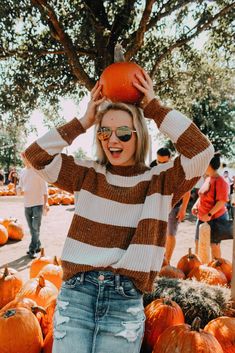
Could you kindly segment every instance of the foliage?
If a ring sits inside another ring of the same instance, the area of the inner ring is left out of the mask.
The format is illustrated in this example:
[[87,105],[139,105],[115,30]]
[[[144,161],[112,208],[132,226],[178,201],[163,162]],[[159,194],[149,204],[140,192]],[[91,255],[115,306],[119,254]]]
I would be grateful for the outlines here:
[[233,25],[235,3],[231,0],[158,0],[114,0],[76,0],[72,1],[64,0],[55,1],[51,0],[2,0],[0,4],[0,37],[1,41],[0,52],[0,117],[7,113],[25,126],[32,111],[37,107],[50,116],[52,111],[57,111],[60,97],[72,97],[79,101],[86,92],[81,88],[91,89],[105,67],[113,62],[114,45],[119,41],[124,47],[126,60],[136,61],[151,74],[157,94],[164,100],[168,100],[178,107],[190,111],[192,105],[195,101],[203,101],[207,95],[207,90],[210,85],[208,78],[212,74],[205,70],[205,58],[194,45],[194,39],[207,40],[206,57],[209,62],[216,58],[217,66],[227,70],[231,69],[231,59],[233,43]]
[[26,137],[26,133],[25,128],[16,124],[18,122],[7,119],[5,115],[3,122],[0,125],[0,164],[7,172],[11,166],[17,166],[22,165],[22,161],[20,157],[20,153],[23,149]]
[[74,157],[77,159],[79,159],[83,160],[88,158],[86,152],[80,147],[74,152],[73,153]]

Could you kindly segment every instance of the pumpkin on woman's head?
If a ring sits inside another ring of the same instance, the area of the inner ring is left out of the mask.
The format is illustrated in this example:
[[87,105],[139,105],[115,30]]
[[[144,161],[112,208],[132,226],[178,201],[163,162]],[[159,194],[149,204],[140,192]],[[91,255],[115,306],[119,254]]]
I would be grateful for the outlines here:
[[107,66],[101,75],[99,83],[102,85],[102,95],[114,102],[136,103],[141,101],[144,95],[133,86],[133,82],[138,82],[138,79],[136,78],[136,74],[143,75],[142,70],[140,66],[133,62],[117,62]]

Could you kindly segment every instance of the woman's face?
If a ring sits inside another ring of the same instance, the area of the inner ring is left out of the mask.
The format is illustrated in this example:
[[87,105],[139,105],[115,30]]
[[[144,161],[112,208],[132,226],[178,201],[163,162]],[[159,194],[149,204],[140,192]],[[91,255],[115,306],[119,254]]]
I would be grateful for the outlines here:
[[102,147],[107,158],[112,165],[121,166],[130,166],[135,164],[135,156],[137,137],[135,132],[133,132],[129,141],[123,142],[116,136],[115,131],[118,127],[128,126],[131,130],[135,130],[134,129],[132,118],[127,112],[120,110],[109,110],[103,117],[101,123],[101,127],[107,127],[111,129],[112,133],[110,137],[106,140],[102,141],[101,142]]

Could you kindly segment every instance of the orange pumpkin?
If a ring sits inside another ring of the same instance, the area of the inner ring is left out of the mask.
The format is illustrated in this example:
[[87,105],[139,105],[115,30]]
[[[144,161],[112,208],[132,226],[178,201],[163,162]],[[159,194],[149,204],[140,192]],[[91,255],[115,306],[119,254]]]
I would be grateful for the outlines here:
[[1,220],[1,224],[5,226],[7,228],[10,222],[15,222],[18,220],[16,218],[10,217],[8,218],[3,218],[5,219]]
[[210,263],[209,261],[208,266],[212,267],[223,272],[224,273],[226,277],[228,282],[230,282],[232,278],[232,263],[229,261],[223,258],[219,258],[217,259],[213,259]]
[[53,264],[48,264],[43,267],[40,271],[38,275],[38,276],[42,275],[45,279],[51,282],[59,289],[60,289],[62,283],[63,271],[61,266],[58,262],[57,258],[55,255]]
[[160,298],[162,299],[157,299],[153,301],[148,305],[145,308],[146,321],[145,324],[145,332],[144,337],[143,346],[147,351],[152,350],[158,338],[163,331],[168,327],[173,325],[177,325],[185,322],[184,317],[183,311],[177,303],[169,299],[165,298]]
[[27,309],[23,308],[16,308],[0,312],[0,353],[40,353],[43,343],[43,339],[41,329],[37,319],[32,312]]
[[53,341],[53,332],[52,330],[46,335],[43,345],[43,353],[52,353]]
[[212,267],[210,267],[206,265],[199,265],[201,266],[195,268],[189,273],[188,278],[194,278],[199,281],[207,283],[211,285],[226,285],[227,283],[227,279],[223,272],[221,271],[219,271]]
[[175,267],[170,265],[167,265],[162,267],[159,273],[159,276],[162,277],[174,278],[185,279],[185,275],[183,271]]
[[19,223],[15,221],[11,221],[8,225],[7,227],[8,233],[8,237],[13,240],[21,240],[23,238],[24,234],[23,227]]
[[53,330],[53,318],[56,305],[56,298],[52,298],[47,307],[45,308],[46,312],[43,316],[40,323],[44,337],[46,337],[49,332]]
[[49,264],[53,263],[53,258],[51,257],[45,256],[45,252],[44,248],[42,248],[40,254],[40,256],[32,261],[30,267],[30,278],[34,278],[37,277],[39,272],[40,272],[43,267]]
[[21,307],[32,310],[32,307],[37,306],[37,303],[33,300],[29,298],[15,298],[15,299],[11,301],[2,308],[1,311],[3,310],[6,311],[6,310],[18,307]]
[[0,245],[4,245],[7,241],[8,239],[8,233],[6,228],[1,223],[0,225]]
[[11,268],[5,267],[4,269],[0,270],[0,309],[15,298],[16,295],[20,290],[23,284],[23,281],[21,277],[17,271]]
[[36,301],[37,305],[44,307],[46,307],[49,303],[52,297],[56,297],[58,294],[58,290],[53,283],[44,279],[42,275],[38,278],[34,278],[27,281],[21,289],[17,295],[18,298],[25,297],[30,298]]
[[138,81],[135,75],[137,74],[142,75],[142,70],[140,66],[133,62],[116,62],[106,67],[100,77],[99,81],[102,86],[102,94],[112,101],[115,102],[137,103],[142,99],[143,95],[133,86],[133,82],[138,82]]
[[211,333],[217,339],[220,344],[222,348],[224,353],[235,353],[235,318],[223,316],[210,321],[204,328],[204,331]]
[[188,252],[189,253],[180,258],[180,259],[177,264],[177,268],[184,272],[185,275],[187,276],[190,272],[190,271],[196,267],[200,266],[202,264],[198,256],[197,255],[192,253],[191,248],[189,248]]
[[152,353],[183,353],[187,352],[194,353],[223,353],[223,349],[215,337],[211,334],[200,329],[200,319],[196,317],[191,326],[187,324],[182,324],[169,327],[161,334],[156,344],[155,345]]

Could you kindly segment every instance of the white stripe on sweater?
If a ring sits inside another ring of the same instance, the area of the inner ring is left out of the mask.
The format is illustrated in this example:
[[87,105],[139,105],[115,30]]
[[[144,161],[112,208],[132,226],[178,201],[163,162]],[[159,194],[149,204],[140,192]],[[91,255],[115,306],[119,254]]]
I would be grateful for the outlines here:
[[62,255],[62,260],[77,264],[94,266],[95,267],[105,267],[110,266],[114,268],[124,268],[128,270],[145,272],[154,271],[160,271],[165,249],[162,247],[151,245],[134,244],[129,246],[127,250],[123,250],[118,248],[108,248],[98,247],[83,243],[67,237]]
[[192,121],[184,115],[178,111],[176,110],[171,110],[165,117],[159,129],[160,131],[168,136],[169,136],[173,143],[176,143],[178,139],[187,129],[192,123]]
[[209,147],[203,151],[192,158],[191,159],[184,157],[186,156],[181,155],[181,162],[183,169],[185,173],[185,179],[188,180],[192,179],[194,177],[203,175],[206,170],[208,166],[208,160],[210,161],[214,154],[214,149],[212,145],[209,145]]
[[92,221],[110,225],[132,227],[136,228],[139,222],[143,219],[149,218],[158,220],[167,221],[171,206],[172,195],[163,195],[156,193],[146,197],[144,204],[124,204],[97,196],[83,189],[80,190],[78,204],[76,205],[75,214]]
[[50,155],[52,156],[56,154],[61,152],[63,149],[63,148],[68,146],[68,143],[63,139],[58,131],[54,128],[48,132],[42,137],[40,138],[36,141],[38,145]]
[[62,159],[61,154],[59,154],[55,156],[51,163],[45,166],[44,169],[40,169],[40,170],[35,169],[36,172],[45,180],[49,183],[54,183],[57,181],[62,165]]

